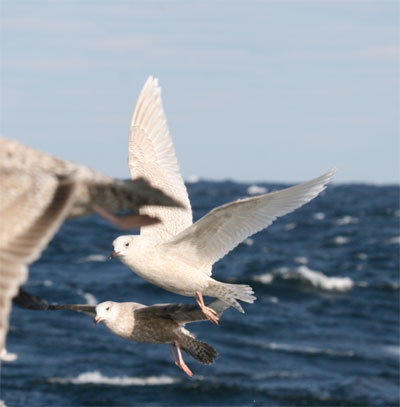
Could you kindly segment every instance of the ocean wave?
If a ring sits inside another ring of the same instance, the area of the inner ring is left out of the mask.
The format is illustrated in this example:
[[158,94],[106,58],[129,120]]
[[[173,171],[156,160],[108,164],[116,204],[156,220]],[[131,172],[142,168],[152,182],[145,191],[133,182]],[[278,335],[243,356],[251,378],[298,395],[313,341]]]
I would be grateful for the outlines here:
[[267,350],[278,351],[300,354],[311,355],[325,355],[337,357],[348,357],[350,358],[355,356],[356,352],[352,350],[337,350],[329,348],[321,348],[313,346],[303,345],[297,345],[282,343],[278,343],[273,342],[269,343],[261,343],[255,345]]
[[268,189],[268,188],[256,185],[252,185],[247,188],[247,194],[252,195],[256,195],[263,194],[267,193]]
[[17,360],[18,358],[18,354],[14,353],[10,353],[5,349],[7,348],[3,348],[1,351],[0,356],[0,360],[6,362],[13,362]]
[[254,280],[265,284],[270,284],[274,279],[278,278],[288,280],[300,281],[316,288],[329,291],[347,291],[353,288],[354,284],[353,280],[347,277],[328,277],[321,272],[312,270],[303,265],[295,269],[291,269],[284,267],[277,269],[270,273],[263,274],[253,277]]
[[318,212],[314,214],[313,217],[313,218],[317,220],[321,220],[325,219],[326,215],[322,212]]
[[193,175],[191,176],[190,176],[185,179],[185,183],[191,183],[193,184],[199,182],[200,178],[199,176]]
[[336,245],[343,245],[348,243],[349,239],[347,237],[343,236],[339,236],[341,235],[337,236],[333,239],[333,243]]
[[308,258],[304,256],[298,256],[293,259],[296,263],[303,264],[307,264],[308,262]]
[[87,303],[87,304],[92,305],[97,305],[98,303],[98,302],[95,296],[92,294],[88,292],[85,292],[81,290],[78,290],[78,294],[84,297]]
[[137,377],[120,376],[110,377],[102,375],[102,373],[98,371],[94,371],[90,372],[85,372],[80,374],[76,377],[57,377],[49,378],[48,382],[52,383],[81,385],[90,384],[103,384],[117,386],[152,386],[173,384],[179,381],[179,379],[164,375],[159,376]]
[[394,356],[399,357],[400,355],[400,346],[394,346],[386,345],[388,346],[384,346],[383,349],[384,352]]
[[245,239],[242,243],[248,246],[252,246],[254,244],[254,240],[250,238],[246,238],[248,239]]
[[337,225],[341,226],[351,224],[355,224],[359,223],[359,219],[348,215],[347,215],[343,217],[338,219],[336,222]]
[[289,231],[295,229],[297,227],[296,223],[289,223],[287,224],[282,227],[284,231]]
[[80,258],[75,261],[75,263],[79,264],[89,262],[103,262],[107,261],[108,257],[102,254],[90,254],[90,255]]
[[400,236],[397,236],[393,237],[385,241],[387,242],[384,243],[389,244],[400,244]]
[[400,289],[400,283],[396,281],[391,281],[377,282],[371,283],[364,281],[360,281],[356,282],[356,285],[361,288],[373,288],[382,290],[399,291]]

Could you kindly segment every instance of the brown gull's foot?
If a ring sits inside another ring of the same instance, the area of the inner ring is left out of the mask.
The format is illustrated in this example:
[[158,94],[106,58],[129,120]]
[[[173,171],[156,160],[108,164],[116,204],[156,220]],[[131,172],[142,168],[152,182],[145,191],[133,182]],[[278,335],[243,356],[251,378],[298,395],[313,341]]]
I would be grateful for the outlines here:
[[124,215],[115,215],[102,207],[96,204],[92,204],[92,208],[97,214],[106,219],[118,227],[122,229],[129,229],[138,228],[155,224],[160,222],[159,219],[155,218],[145,215],[132,214]]
[[218,326],[219,324],[219,318],[217,312],[213,309],[205,305],[204,302],[203,297],[201,292],[196,292],[195,298],[197,303],[205,316],[213,323]]
[[[175,340],[175,343],[170,345],[171,349],[174,359],[176,365],[182,370],[190,377],[194,375],[185,363],[182,357],[182,355],[179,342]],[[178,354],[178,358],[176,355],[174,348],[174,346],[176,346]]]

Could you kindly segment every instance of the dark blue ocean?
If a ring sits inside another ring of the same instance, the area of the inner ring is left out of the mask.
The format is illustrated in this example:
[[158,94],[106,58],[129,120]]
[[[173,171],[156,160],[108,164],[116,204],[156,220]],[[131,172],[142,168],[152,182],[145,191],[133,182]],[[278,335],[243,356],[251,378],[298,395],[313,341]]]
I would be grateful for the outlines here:
[[[91,318],[85,315],[66,311],[32,311],[13,308],[7,351],[18,355],[16,362],[2,362],[1,397],[8,407],[125,406],[397,406],[399,402],[399,279],[400,215],[398,186],[346,185],[331,184],[322,195],[293,213],[277,220],[272,226],[247,240],[214,266],[213,275],[217,280],[252,285],[258,300],[253,304],[243,304],[245,315],[229,308],[224,314],[219,328],[206,321],[186,326],[200,339],[215,347],[220,356],[213,366],[203,366],[185,354],[185,360],[195,375],[191,380],[175,365],[168,345],[136,344],[114,336],[103,325],[93,326]],[[68,303],[102,302],[106,300],[142,302],[146,304],[195,301],[162,290],[144,281],[117,260],[108,260],[113,239],[122,233],[100,218],[94,216],[67,222],[32,269],[25,290],[53,302]],[[196,220],[214,207],[258,191],[282,188],[280,184],[248,184],[201,181],[187,184]]]

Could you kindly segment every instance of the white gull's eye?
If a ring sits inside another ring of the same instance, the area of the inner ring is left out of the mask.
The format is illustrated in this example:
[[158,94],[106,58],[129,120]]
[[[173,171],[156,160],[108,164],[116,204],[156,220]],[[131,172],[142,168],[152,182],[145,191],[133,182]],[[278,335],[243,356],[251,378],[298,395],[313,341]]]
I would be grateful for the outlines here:
[[129,242],[127,242],[126,244],[125,242],[125,247],[128,247],[129,246]]

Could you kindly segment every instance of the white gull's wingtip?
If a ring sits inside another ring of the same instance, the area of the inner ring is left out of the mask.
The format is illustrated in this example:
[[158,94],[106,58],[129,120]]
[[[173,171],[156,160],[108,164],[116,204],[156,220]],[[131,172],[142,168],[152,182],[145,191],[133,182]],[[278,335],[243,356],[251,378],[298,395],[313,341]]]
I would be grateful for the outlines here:
[[338,171],[336,167],[334,167],[330,169],[325,175],[327,179],[327,182],[330,182],[331,181],[333,177],[337,172]]

